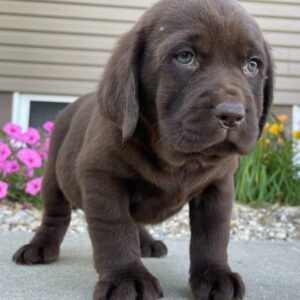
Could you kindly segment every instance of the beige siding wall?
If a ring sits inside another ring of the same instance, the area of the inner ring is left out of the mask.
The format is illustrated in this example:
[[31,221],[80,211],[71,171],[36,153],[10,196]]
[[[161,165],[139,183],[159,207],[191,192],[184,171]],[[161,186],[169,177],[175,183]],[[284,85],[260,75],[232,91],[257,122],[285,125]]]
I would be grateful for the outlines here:
[[10,121],[11,121],[12,109],[12,94],[10,93],[1,93],[0,91],[0,128],[2,128],[4,124],[5,124]]
[[[100,77],[102,71],[118,36],[129,29],[140,16],[146,8],[156,1],[152,0],[34,0],[30,1],[10,0],[0,0],[0,91],[12,91],[77,95],[94,90]],[[277,81],[276,102],[282,104],[300,104],[300,0],[254,0],[250,1],[240,0],[246,9],[253,15],[264,30],[266,38],[272,45],[277,67]]]

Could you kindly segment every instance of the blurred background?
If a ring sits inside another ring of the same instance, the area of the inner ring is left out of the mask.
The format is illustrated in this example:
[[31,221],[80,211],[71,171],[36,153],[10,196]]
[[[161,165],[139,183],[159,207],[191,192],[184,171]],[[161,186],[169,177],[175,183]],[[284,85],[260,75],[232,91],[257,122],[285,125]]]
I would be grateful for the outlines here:
[[[55,114],[67,104],[81,95],[95,90],[104,67],[119,36],[130,28],[142,14],[156,0],[28,0],[24,1],[14,0],[0,0],[0,126],[9,121],[21,124],[25,129],[29,126],[41,126],[44,121],[54,118]],[[289,115],[289,120],[300,119],[300,111],[292,106],[300,105],[300,2],[296,0],[257,0],[247,1],[241,0],[241,4],[253,15],[263,30],[266,38],[272,46],[275,59],[277,72],[275,101],[274,112]]]

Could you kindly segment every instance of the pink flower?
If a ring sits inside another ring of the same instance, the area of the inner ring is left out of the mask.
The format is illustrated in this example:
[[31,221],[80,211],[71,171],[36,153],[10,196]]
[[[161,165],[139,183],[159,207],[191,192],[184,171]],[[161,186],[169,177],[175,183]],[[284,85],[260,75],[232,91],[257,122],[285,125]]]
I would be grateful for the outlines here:
[[11,151],[8,145],[3,143],[1,143],[0,146],[0,161],[4,161],[5,160],[11,155]]
[[10,174],[19,172],[20,171],[20,167],[17,161],[18,160],[13,160],[11,161],[6,161],[3,167],[4,174],[5,173]]
[[0,159],[0,173],[4,172],[5,165],[6,161],[1,161]]
[[25,192],[33,196],[37,195],[41,190],[42,184],[42,178],[40,177],[32,180],[27,183],[25,188]]
[[8,184],[4,182],[0,181],[0,199],[4,199],[7,195],[8,189]]
[[35,145],[40,139],[40,135],[38,130],[34,128],[29,128],[27,132],[23,134],[23,142],[30,145]]
[[43,127],[46,132],[50,135],[51,135],[54,125],[55,124],[51,121],[48,121],[44,123]]
[[41,157],[41,158],[45,160],[46,162],[48,159],[48,153],[46,152],[41,152],[39,153]]
[[46,138],[44,142],[44,143],[40,149],[39,153],[42,159],[44,159],[46,162],[48,159],[48,153],[50,141],[50,138]]
[[28,149],[27,148],[20,150],[17,154],[17,158],[22,162],[30,169],[36,168],[40,168],[42,165],[42,161],[40,155],[34,150]]
[[34,171],[32,170],[30,170],[24,174],[24,176],[30,178],[34,176]]
[[50,138],[46,138],[44,142],[43,149],[43,150],[48,151],[49,150],[50,142]]
[[19,125],[11,123],[6,123],[8,124],[4,125],[3,130],[8,136],[18,141],[20,141],[22,139],[22,135],[21,128]]

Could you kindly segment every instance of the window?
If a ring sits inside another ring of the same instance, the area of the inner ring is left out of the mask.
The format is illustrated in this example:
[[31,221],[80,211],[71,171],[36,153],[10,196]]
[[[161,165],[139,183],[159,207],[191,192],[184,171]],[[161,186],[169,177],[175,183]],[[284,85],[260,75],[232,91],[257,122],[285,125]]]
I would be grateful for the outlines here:
[[13,97],[12,122],[16,123],[22,126],[23,130],[25,130],[29,127],[41,127],[45,121],[54,120],[57,113],[70,103],[76,100],[77,97],[58,96],[36,95],[23,94],[15,93]]

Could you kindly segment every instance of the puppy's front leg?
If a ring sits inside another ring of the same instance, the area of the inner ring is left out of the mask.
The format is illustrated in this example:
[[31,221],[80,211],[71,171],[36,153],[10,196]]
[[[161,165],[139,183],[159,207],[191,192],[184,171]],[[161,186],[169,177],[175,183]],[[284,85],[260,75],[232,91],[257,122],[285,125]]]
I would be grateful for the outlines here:
[[229,239],[231,214],[233,199],[233,175],[212,184],[198,198],[194,199],[190,202],[190,216],[191,234],[190,257],[191,261],[190,272],[190,282],[193,293],[196,299],[207,300],[211,299],[220,300],[233,300],[242,299],[245,293],[245,289],[244,284],[239,274],[232,272],[228,264],[227,257],[227,248]]
[[128,195],[120,180],[112,177],[106,173],[89,171],[83,173],[81,182],[83,195],[84,207],[90,235],[93,247],[95,267],[99,274],[99,280],[94,291],[94,300],[108,300],[112,299],[117,300],[129,300],[142,299],[153,300],[162,297],[162,292],[158,280],[149,273],[140,260],[141,255],[139,245],[138,228],[132,219],[129,212],[129,200]]

